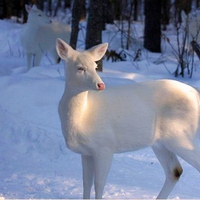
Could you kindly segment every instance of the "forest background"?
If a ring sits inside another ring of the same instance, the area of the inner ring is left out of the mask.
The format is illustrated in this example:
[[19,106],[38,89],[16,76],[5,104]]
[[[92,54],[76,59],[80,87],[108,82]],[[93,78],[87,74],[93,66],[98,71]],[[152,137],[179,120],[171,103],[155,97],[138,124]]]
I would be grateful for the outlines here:
[[[124,37],[126,38],[126,42],[121,41],[121,49],[130,49],[131,40],[134,40],[131,28],[131,24],[137,21],[144,23],[143,47],[152,52],[161,52],[161,41],[163,36],[162,31],[167,29],[167,25],[171,23],[178,29],[177,27],[181,22],[181,10],[185,11],[186,14],[190,13],[192,9],[198,8],[200,4],[200,0],[0,0],[0,19],[10,18],[14,16],[16,17],[16,21],[20,23],[26,23],[27,19],[27,13],[25,9],[25,4],[33,5],[35,4],[38,8],[42,10],[50,17],[56,17],[61,11],[64,16],[66,12],[71,12],[71,19],[69,20],[72,30],[70,44],[76,50],[77,44],[78,34],[81,28],[79,22],[84,20],[87,21],[85,44],[85,49],[87,49],[102,42],[102,30],[104,30],[107,24],[115,24]],[[114,52],[119,59],[123,60],[122,57]],[[180,63],[183,63],[183,58],[178,58]],[[98,70],[102,71],[102,62]],[[138,56],[140,50],[139,48],[135,55]],[[182,69],[186,67],[179,64]],[[124,28],[124,23],[126,23],[126,28]],[[183,69],[181,73],[183,74]]]
[[[81,163],[80,156],[66,148],[60,127],[60,123],[57,111],[57,107],[65,86],[64,69],[64,62],[54,65],[44,54],[41,66],[33,68],[27,72],[25,55],[19,40],[19,35],[27,14],[24,10],[25,1],[5,1],[0,0],[1,6],[0,35],[0,131],[0,178],[0,199],[48,199],[82,198],[82,188]],[[79,38],[75,48],[82,50],[86,47],[86,37],[89,27],[89,16],[94,20],[94,16],[104,24],[93,24],[95,32],[99,31],[102,36],[102,42],[109,42],[109,49],[110,53],[103,61],[103,73],[99,73],[107,88],[125,84],[132,84],[151,80],[168,79],[177,80],[188,84],[200,90],[200,66],[198,58],[195,54],[193,65],[191,60],[186,56],[190,53],[188,48],[181,48],[182,38],[185,42],[184,28],[180,22],[180,14],[183,9],[187,13],[191,10],[198,8],[198,1],[170,1],[163,7],[164,1],[145,0],[141,1],[109,1],[100,1],[100,5],[95,1],[73,0],[75,1],[26,1],[30,6],[34,3],[48,15],[51,19],[68,24],[72,27],[72,36],[74,36],[74,24],[78,23]],[[105,190],[104,198],[136,198],[151,199],[156,197],[164,182],[164,173],[151,149],[147,148],[139,151],[115,155]],[[184,172],[179,182],[170,197],[175,199],[200,198],[199,177],[199,172],[180,159]],[[147,37],[153,46],[159,43],[161,53],[152,53],[147,50]],[[112,50],[116,53],[114,57],[107,61]],[[184,71],[178,70],[178,66],[189,66]],[[119,60],[118,56],[126,61],[120,62],[110,62]],[[187,69],[194,73],[187,76]],[[153,36],[150,36],[148,25]],[[107,16],[105,22],[103,13]],[[157,18],[157,13],[163,18]],[[158,38],[158,43],[153,37]],[[20,9],[14,8],[20,5]],[[74,17],[75,14],[82,17]],[[105,7],[101,8],[103,2]],[[159,27],[157,32],[155,26]],[[159,12],[154,10],[159,8]],[[127,55],[125,59],[123,53]],[[142,55],[139,55],[140,49]],[[159,37],[155,36],[160,33]]]

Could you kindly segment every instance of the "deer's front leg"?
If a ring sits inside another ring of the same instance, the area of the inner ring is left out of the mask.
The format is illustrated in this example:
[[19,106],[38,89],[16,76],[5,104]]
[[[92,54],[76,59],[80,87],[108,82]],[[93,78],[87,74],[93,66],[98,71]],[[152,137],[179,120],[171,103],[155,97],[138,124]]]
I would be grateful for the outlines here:
[[97,152],[93,154],[94,164],[95,180],[94,178],[95,192],[95,198],[97,199],[101,199],[103,194],[103,192],[106,182],[109,170],[110,170],[112,160],[113,156],[113,154],[110,150],[106,148],[107,149],[98,149],[98,152]]
[[82,159],[83,175],[83,197],[84,199],[88,199],[90,198],[91,188],[93,184],[94,178],[94,164],[92,156],[86,156],[82,155]]
[[33,59],[34,55],[32,53],[28,53],[26,54],[27,66],[28,70],[30,70],[33,64],[33,62],[32,62],[34,58]]
[[38,51],[39,52],[35,53],[34,64],[33,62],[33,67],[39,66],[43,55],[42,56],[42,52]]

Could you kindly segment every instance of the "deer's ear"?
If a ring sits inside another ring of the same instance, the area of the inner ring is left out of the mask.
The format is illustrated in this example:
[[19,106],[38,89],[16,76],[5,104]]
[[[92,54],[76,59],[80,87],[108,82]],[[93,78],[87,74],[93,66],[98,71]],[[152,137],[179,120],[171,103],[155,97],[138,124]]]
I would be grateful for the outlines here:
[[32,9],[38,10],[37,5],[35,3],[32,7]]
[[87,51],[91,54],[94,59],[94,61],[97,61],[101,59],[104,55],[108,47],[108,43],[102,43],[104,44],[100,44],[95,46],[88,50]]
[[75,51],[66,43],[61,39],[59,38],[57,38],[56,43],[56,49],[58,54],[61,58],[65,60],[72,56]]
[[28,13],[33,9],[28,5],[26,4],[25,7],[25,8]]

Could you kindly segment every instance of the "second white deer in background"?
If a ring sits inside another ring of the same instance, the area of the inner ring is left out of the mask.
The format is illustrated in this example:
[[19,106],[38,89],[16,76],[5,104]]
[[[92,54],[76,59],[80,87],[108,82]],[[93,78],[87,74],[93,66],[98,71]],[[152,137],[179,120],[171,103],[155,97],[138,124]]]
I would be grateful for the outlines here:
[[67,147],[73,151],[82,155],[83,177],[83,188],[84,186],[83,198],[90,198],[90,194],[91,188],[94,182],[95,194],[95,198],[102,198],[104,188],[112,160],[114,154],[123,152],[139,150],[146,147],[151,146],[162,166],[165,172],[166,178],[165,182],[157,198],[167,198],[177,182],[182,172],[182,168],[178,160],[176,155],[178,155],[194,167],[200,172],[199,126],[200,104],[199,94],[197,90],[185,84],[176,81],[166,80],[151,81],[147,82],[105,88],[105,84],[96,72],[96,61],[100,60],[107,50],[108,43],[98,45],[88,50],[81,52],[73,50],[70,46],[60,39],[57,39],[57,50],[60,57],[66,61],[66,78],[65,89],[58,108],[61,122],[62,132],[66,142]]
[[34,66],[38,66],[39,65],[43,55],[44,55],[48,52],[49,53],[53,56],[53,60],[54,64],[59,59],[58,55],[56,51],[56,38],[60,38],[64,40],[65,42],[69,43],[70,36],[71,32],[71,28],[67,25],[56,22],[52,22],[44,13],[35,6],[31,7],[27,5],[26,6],[26,10],[28,13],[28,20],[27,22],[22,29],[20,36],[21,42],[23,47],[26,54],[27,61],[27,65],[28,69],[29,69]]

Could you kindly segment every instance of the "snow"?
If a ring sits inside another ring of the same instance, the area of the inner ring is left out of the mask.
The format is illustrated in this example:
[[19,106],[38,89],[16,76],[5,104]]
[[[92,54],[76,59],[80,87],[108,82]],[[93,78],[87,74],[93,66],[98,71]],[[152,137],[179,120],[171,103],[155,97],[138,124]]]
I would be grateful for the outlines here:
[[[57,110],[58,103],[63,92],[64,86],[64,63],[52,65],[46,57],[44,57],[40,66],[34,68],[27,72],[24,53],[19,41],[19,33],[22,25],[0,20],[0,42],[1,46],[0,51],[0,155],[0,199],[42,199],[59,199],[82,198],[82,172],[80,155],[74,153],[66,148],[61,131]],[[104,198],[140,198],[151,199],[156,197],[164,182],[164,173],[159,163],[150,148],[138,151],[120,154],[114,156],[112,167],[110,171],[105,189]],[[130,61],[113,63],[109,61],[104,60],[104,72],[99,73],[107,87],[124,84],[164,78],[175,79],[189,84],[200,89],[200,71],[197,63],[193,78],[175,78],[172,74],[176,67],[176,63],[169,49],[164,63],[154,64],[160,58],[161,54],[145,53],[141,61],[135,62]],[[199,172],[184,161],[180,159],[184,172],[169,198],[179,199],[182,198],[200,198],[200,176]],[[94,197],[94,190],[91,195]],[[175,36],[171,34],[172,39]]]

